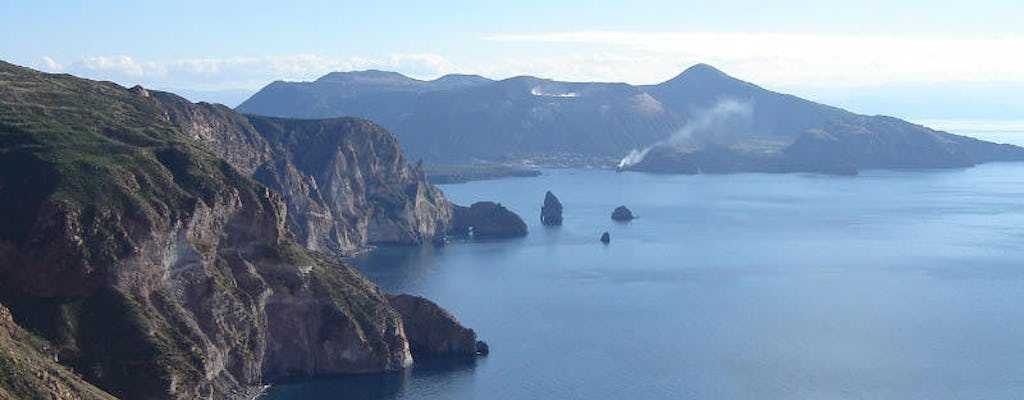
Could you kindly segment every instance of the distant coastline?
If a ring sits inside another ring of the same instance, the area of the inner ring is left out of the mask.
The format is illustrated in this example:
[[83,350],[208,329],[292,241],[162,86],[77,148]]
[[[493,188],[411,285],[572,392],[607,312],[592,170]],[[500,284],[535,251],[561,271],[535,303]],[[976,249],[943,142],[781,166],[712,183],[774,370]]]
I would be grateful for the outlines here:
[[534,168],[496,164],[481,164],[479,165],[425,165],[423,168],[428,180],[434,184],[447,184],[464,183],[472,181],[496,179],[512,177],[536,177],[541,175],[541,171]]

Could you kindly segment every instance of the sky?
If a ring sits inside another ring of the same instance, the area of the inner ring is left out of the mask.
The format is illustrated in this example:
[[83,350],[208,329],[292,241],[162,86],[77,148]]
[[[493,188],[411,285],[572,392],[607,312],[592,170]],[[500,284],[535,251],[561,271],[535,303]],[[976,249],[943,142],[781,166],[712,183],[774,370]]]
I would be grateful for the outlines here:
[[521,0],[512,2],[454,1],[61,1],[0,0],[0,59],[43,70],[179,92],[195,100],[237,102],[273,80],[309,81],[331,71],[385,69],[428,80],[449,73],[471,73],[499,79],[523,74],[571,81],[609,81],[648,85],[669,79],[695,63],[709,63],[732,75],[769,88],[872,111],[924,109],[922,116],[932,118],[948,110],[977,109],[1005,118],[1024,113],[1024,99],[1017,95],[1024,86],[1024,3],[1020,1],[896,1],[888,0],[828,1],[680,0],[589,1]]

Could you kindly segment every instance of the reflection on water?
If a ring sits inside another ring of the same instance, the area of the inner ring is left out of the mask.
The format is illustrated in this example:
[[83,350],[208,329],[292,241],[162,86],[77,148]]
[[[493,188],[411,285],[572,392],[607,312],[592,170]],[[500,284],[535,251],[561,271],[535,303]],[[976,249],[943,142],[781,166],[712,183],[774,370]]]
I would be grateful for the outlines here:
[[310,399],[339,400],[385,400],[402,398],[411,384],[419,390],[433,390],[444,391],[455,382],[465,383],[470,378],[478,361],[473,358],[430,358],[416,361],[414,368],[389,373],[346,376],[299,381],[275,385],[266,399],[279,400],[306,400]]

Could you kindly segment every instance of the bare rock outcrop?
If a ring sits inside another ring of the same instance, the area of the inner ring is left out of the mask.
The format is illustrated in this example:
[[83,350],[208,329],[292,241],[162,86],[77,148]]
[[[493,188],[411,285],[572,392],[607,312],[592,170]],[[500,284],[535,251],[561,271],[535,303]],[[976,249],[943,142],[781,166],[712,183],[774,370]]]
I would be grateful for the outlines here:
[[409,338],[409,344],[414,357],[428,356],[463,356],[486,355],[490,350],[486,343],[477,340],[475,331],[462,325],[454,315],[431,301],[418,296],[408,295],[387,295],[388,302],[401,316],[402,321],[406,326],[406,334]]
[[353,118],[339,118],[320,120],[299,120],[240,115],[222,105],[202,103],[195,104],[173,94],[151,91],[146,98],[162,112],[165,119],[246,175],[281,193],[288,208],[287,223],[297,240],[308,248],[334,256],[346,256],[377,244],[416,244],[443,241],[452,216],[451,205],[441,191],[428,182],[421,168],[407,163],[395,136],[370,121]]
[[556,226],[561,225],[563,220],[562,214],[563,210],[563,206],[559,200],[551,191],[547,191],[541,211],[541,221],[543,225]]
[[516,214],[498,203],[483,201],[474,203],[469,207],[453,205],[453,216],[449,231],[454,236],[481,238],[509,238],[526,236],[528,232],[525,222]]
[[449,312],[426,298],[407,294],[398,295],[387,295],[388,302],[401,314],[412,353],[414,357],[427,356],[462,356],[485,355],[489,350],[488,344],[477,340],[477,334],[471,329],[465,327]]
[[611,218],[616,221],[630,221],[636,218],[632,212],[625,206],[620,206],[614,209],[612,215],[611,213]]

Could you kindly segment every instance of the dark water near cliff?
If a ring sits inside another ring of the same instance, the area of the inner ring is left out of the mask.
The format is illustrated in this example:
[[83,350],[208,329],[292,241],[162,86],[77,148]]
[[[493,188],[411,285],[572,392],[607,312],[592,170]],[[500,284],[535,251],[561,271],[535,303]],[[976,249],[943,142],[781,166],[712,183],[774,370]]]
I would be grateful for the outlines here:
[[[911,172],[869,171],[857,177],[789,175],[666,176],[586,170],[554,170],[539,178],[517,178],[447,186],[443,188],[457,204],[495,198],[524,217],[532,232],[526,239],[452,244],[444,248],[384,249],[359,259],[360,269],[387,291],[421,294],[447,307],[491,344],[492,354],[473,363],[424,362],[407,372],[280,386],[271,399],[665,399],[1014,399],[1024,395],[1024,164],[988,164],[973,169]],[[560,197],[566,208],[564,227],[551,229],[539,225],[539,206],[548,188]],[[609,220],[610,211],[624,203],[641,218],[625,225]],[[604,230],[611,232],[612,243],[605,247],[596,239]]]

